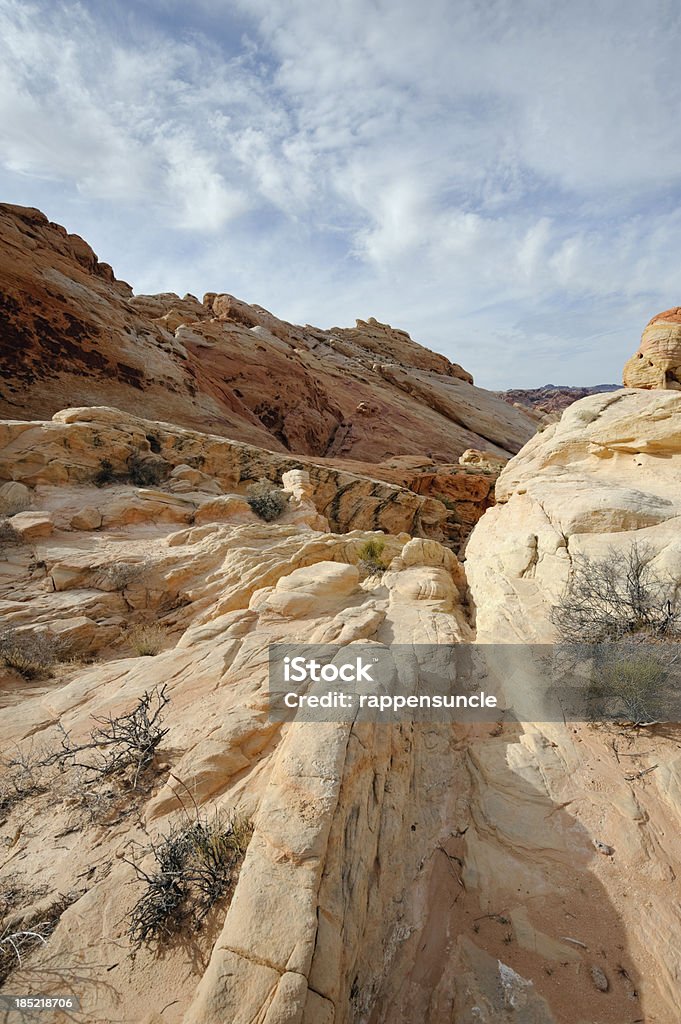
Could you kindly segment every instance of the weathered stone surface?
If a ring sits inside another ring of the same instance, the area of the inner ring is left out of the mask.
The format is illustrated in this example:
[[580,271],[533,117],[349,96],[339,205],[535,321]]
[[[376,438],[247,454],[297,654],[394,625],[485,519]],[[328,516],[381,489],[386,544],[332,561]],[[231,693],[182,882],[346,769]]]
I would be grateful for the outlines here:
[[[673,784],[678,756],[667,738],[651,734],[627,747],[628,753],[649,751],[651,760],[635,754],[631,759],[646,767],[656,764],[645,792],[628,781],[633,775],[618,761],[619,729],[543,723],[524,726],[500,758],[476,748],[478,821],[487,821],[469,848],[466,880],[483,888],[498,887],[502,877],[509,891],[529,891],[527,906],[533,925],[546,934],[551,912],[545,901],[541,918],[532,913],[532,893],[567,893],[573,882],[557,861],[571,856],[598,891],[600,908],[617,908],[610,925],[619,933],[632,961],[656,965],[642,970],[636,982],[592,975],[593,960],[583,962],[586,990],[600,988],[610,1001],[626,989],[631,999],[638,989],[644,1002],[641,1012],[673,1021],[681,966],[681,924],[671,908],[673,881],[681,867],[681,846],[667,833],[661,860],[656,837],[665,820],[679,820],[681,792]],[[634,542],[649,552],[655,572],[672,581],[681,573],[679,534],[681,490],[681,397],[676,390],[631,390],[586,398],[567,408],[560,421],[536,436],[503,471],[497,484],[497,503],[474,530],[467,548],[466,572],[476,612],[477,637],[482,643],[545,644],[556,638],[550,613],[566,584],[576,554],[603,560],[613,550],[627,552]],[[552,817],[566,815],[559,839],[544,832],[547,822],[531,824],[528,805],[521,811],[522,791],[505,774],[508,768],[545,792],[553,804]],[[559,923],[548,935],[564,943],[567,935],[582,958],[605,948],[593,935],[594,926],[571,901],[570,928]],[[534,685],[526,660],[513,682],[518,699]],[[526,837],[531,837],[530,869],[517,829],[521,816]],[[493,821],[497,839],[484,838]]]
[[[81,395],[83,404],[114,407],[136,415],[143,407],[145,416],[279,451],[321,457],[328,455],[375,461],[397,454],[437,451],[452,463],[466,447],[479,446],[483,435],[510,455],[534,433],[534,421],[493,394],[472,386],[470,375],[446,358],[420,346],[405,333],[369,318],[354,328],[323,330],[289,324],[228,294],[207,293],[202,302],[190,295],[134,296],[79,236],[71,235],[36,210],[0,204],[0,272],[3,282],[3,327],[0,349],[4,383],[0,385],[0,417],[47,419]],[[402,376],[397,387],[373,364],[390,362]],[[450,384],[462,386],[461,402]],[[439,391],[451,398],[432,400]]]
[[[263,478],[276,482],[290,470],[307,472],[305,505],[297,498],[288,518],[310,528],[335,530],[380,529],[396,534],[404,530],[443,539],[447,510],[439,500],[417,494],[409,489],[306,460],[296,460],[224,438],[146,420],[105,408],[61,410],[51,421],[35,424],[19,421],[0,422],[0,478],[11,476],[32,485],[89,485],[89,503],[100,510],[106,526],[165,520],[181,523],[254,518],[244,499],[250,482]],[[121,484],[131,483],[135,462],[151,452],[152,437],[156,460],[169,474],[167,487],[137,487],[134,496],[118,494]],[[173,469],[185,466],[188,458],[202,464],[202,476],[214,483],[215,488],[178,494],[173,488]],[[111,483],[96,490],[93,485],[101,476],[103,464]],[[100,504],[91,500],[98,494]],[[212,495],[216,488],[223,496]]]
[[681,307],[677,307],[655,315],[645,328],[638,350],[627,362],[624,369],[623,380],[625,386],[650,389],[681,390]]
[[12,528],[22,541],[29,542],[49,536],[54,526],[52,518],[47,512],[20,512],[13,516],[11,522]]
[[91,506],[87,506],[71,518],[70,522],[73,529],[80,530],[91,530],[98,529],[102,524],[103,518],[102,514],[98,509]]

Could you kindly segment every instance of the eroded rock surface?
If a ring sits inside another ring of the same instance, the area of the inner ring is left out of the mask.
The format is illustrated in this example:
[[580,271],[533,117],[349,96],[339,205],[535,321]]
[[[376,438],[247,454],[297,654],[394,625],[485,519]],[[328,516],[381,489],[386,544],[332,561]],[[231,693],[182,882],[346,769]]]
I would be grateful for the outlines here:
[[[579,402],[504,469],[498,488],[500,504],[488,511],[471,536],[465,566],[433,537],[415,536],[410,518],[398,534],[331,526],[312,463],[291,469],[287,458],[162,424],[154,425],[104,410],[71,410],[41,424],[4,424],[5,463],[29,491],[30,509],[13,515],[49,518],[51,530],[6,544],[0,583],[2,617],[16,629],[47,630],[72,653],[48,679],[32,682],[5,670],[0,742],[4,751],[57,743],[61,729],[86,738],[94,715],[119,714],[155,684],[169,686],[168,737],[152,790],[104,813],[86,804],[76,779],[70,795],[35,792],[3,811],[1,883],[25,894],[16,922],[55,912],[59,921],[45,948],[34,951],[11,977],[13,990],[58,990],[72,976],[93,1020],[307,1024],[451,1024],[452,1020],[542,1024],[617,1024],[630,1019],[675,1022],[681,939],[673,892],[678,870],[679,759],[674,736],[624,737],[579,725],[401,725],[273,723],[266,714],[268,647],[273,642],[461,643],[477,637],[481,642],[551,640],[549,610],[567,576],[573,550],[601,551],[637,536],[652,541],[661,565],[678,574],[681,556],[675,523],[681,436],[681,397],[673,393],[630,391]],[[131,961],[125,919],[138,893],[130,860],[186,815],[187,792],[202,810],[247,814],[256,825],[232,900],[218,905],[198,934],[168,946],[161,958],[145,947]],[[281,519],[268,525],[253,515],[243,488],[254,458],[258,476],[283,474],[290,503]],[[167,464],[155,486],[137,486],[129,478],[131,449]],[[131,645],[131,627],[152,622],[164,630],[158,654],[140,658]],[[370,538],[383,540],[384,575],[364,578],[358,567],[362,547]],[[92,482],[107,454],[114,480]],[[625,776],[653,762],[657,770],[630,782]]]
[[532,418],[472,384],[472,378],[461,367],[417,344],[404,332],[370,319],[352,328],[321,329],[287,324],[259,306],[251,306],[227,294],[207,293],[202,301],[190,295],[134,296],[129,285],[116,280],[109,265],[100,262],[87,243],[33,209],[0,204],[0,272],[3,282],[0,325],[0,417],[46,420],[67,406],[106,406],[168,422],[283,452],[375,462],[395,455],[414,454],[453,464],[465,448],[481,447],[507,457],[518,450],[536,429]]
[[681,390],[681,307],[676,307],[654,316],[644,330],[638,350],[625,364],[623,379],[625,386],[650,389]]

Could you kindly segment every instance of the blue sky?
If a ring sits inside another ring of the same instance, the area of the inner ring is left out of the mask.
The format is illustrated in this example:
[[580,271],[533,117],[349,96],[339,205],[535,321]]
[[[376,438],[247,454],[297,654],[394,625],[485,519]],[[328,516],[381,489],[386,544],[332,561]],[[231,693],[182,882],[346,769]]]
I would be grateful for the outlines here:
[[572,0],[570,4],[533,0],[222,0],[69,3],[0,0],[0,195],[4,201],[36,206],[83,237],[139,292],[228,291],[296,322],[343,326],[370,315],[409,330],[414,338],[460,362],[487,388],[617,381],[647,319],[660,310],[681,303],[681,124],[680,5],[674,0]]

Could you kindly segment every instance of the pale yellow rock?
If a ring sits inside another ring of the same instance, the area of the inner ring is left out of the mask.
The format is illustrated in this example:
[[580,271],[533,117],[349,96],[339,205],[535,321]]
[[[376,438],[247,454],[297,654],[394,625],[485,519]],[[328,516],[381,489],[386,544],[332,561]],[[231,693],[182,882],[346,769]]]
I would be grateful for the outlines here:
[[[599,880],[601,913],[609,906],[618,908],[608,932],[620,930],[638,963],[649,957],[656,966],[638,979],[647,1011],[673,1021],[680,968],[681,924],[670,908],[674,879],[681,868],[681,848],[664,821],[681,822],[681,792],[677,782],[678,754],[662,737],[646,736],[640,771],[655,764],[647,791],[627,780],[637,774],[612,752],[620,740],[617,730],[596,730],[561,722],[524,725],[520,737],[503,751],[492,744],[470,751],[478,774],[475,786],[476,821],[486,823],[468,840],[465,883],[488,891],[503,884],[509,895],[523,891],[531,897],[512,916],[526,945],[535,941],[522,922],[526,918],[546,936],[566,946],[565,935],[592,946],[594,924],[573,908],[563,927],[558,916],[550,932],[533,910],[533,892],[545,900],[560,890],[558,862],[589,863],[589,873]],[[468,544],[466,567],[471,598],[476,608],[477,638],[482,644],[548,644],[555,638],[550,612],[566,586],[575,555],[606,560],[613,549],[625,552],[635,543],[650,552],[654,569],[664,578],[678,579],[681,554],[679,535],[681,492],[681,396],[677,390],[631,390],[586,398],[567,408],[560,421],[537,435],[504,469],[497,483],[497,502],[475,528]],[[520,695],[535,685],[520,659],[512,684]],[[594,856],[587,849],[598,842],[616,850],[612,858]],[[553,807],[549,817],[539,811],[538,794],[543,790]],[[658,830],[665,832],[663,857],[657,854]],[[539,936],[538,948],[561,952]]]
[[53,520],[50,514],[46,512],[27,512],[18,513],[12,516],[11,523],[13,529],[23,541],[30,542],[48,537],[53,532],[54,526]]
[[466,449],[459,458],[459,464],[464,465],[473,466],[480,469],[495,473],[499,473],[507,463],[508,459],[492,453],[483,451],[476,449]]
[[225,521],[244,522],[251,522],[255,519],[253,512],[245,499],[235,495],[215,497],[201,504],[194,515],[194,522],[198,525],[205,523]]
[[644,330],[638,350],[624,367],[623,379],[625,386],[641,388],[656,388],[668,390],[681,390],[681,320],[678,307],[662,313],[653,318]]

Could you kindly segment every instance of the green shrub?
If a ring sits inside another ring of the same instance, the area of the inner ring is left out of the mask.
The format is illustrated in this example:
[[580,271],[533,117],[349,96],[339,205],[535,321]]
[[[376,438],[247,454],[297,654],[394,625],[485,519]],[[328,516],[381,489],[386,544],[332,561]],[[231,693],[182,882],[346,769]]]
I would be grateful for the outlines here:
[[263,479],[257,483],[249,486],[247,500],[252,510],[262,519],[267,522],[272,522],[279,518],[285,510],[288,502],[288,498],[284,491],[275,487],[269,480]]
[[380,575],[386,570],[387,566],[382,557],[386,542],[382,539],[372,539],[365,542],[360,548],[358,552],[358,567],[363,574],[367,577],[371,577]]
[[676,659],[672,645],[650,643],[643,640],[631,640],[610,644],[602,644],[596,651],[591,682],[587,692],[587,704],[590,719],[622,720],[637,726],[664,721],[673,709],[678,686],[672,679],[672,667]]

